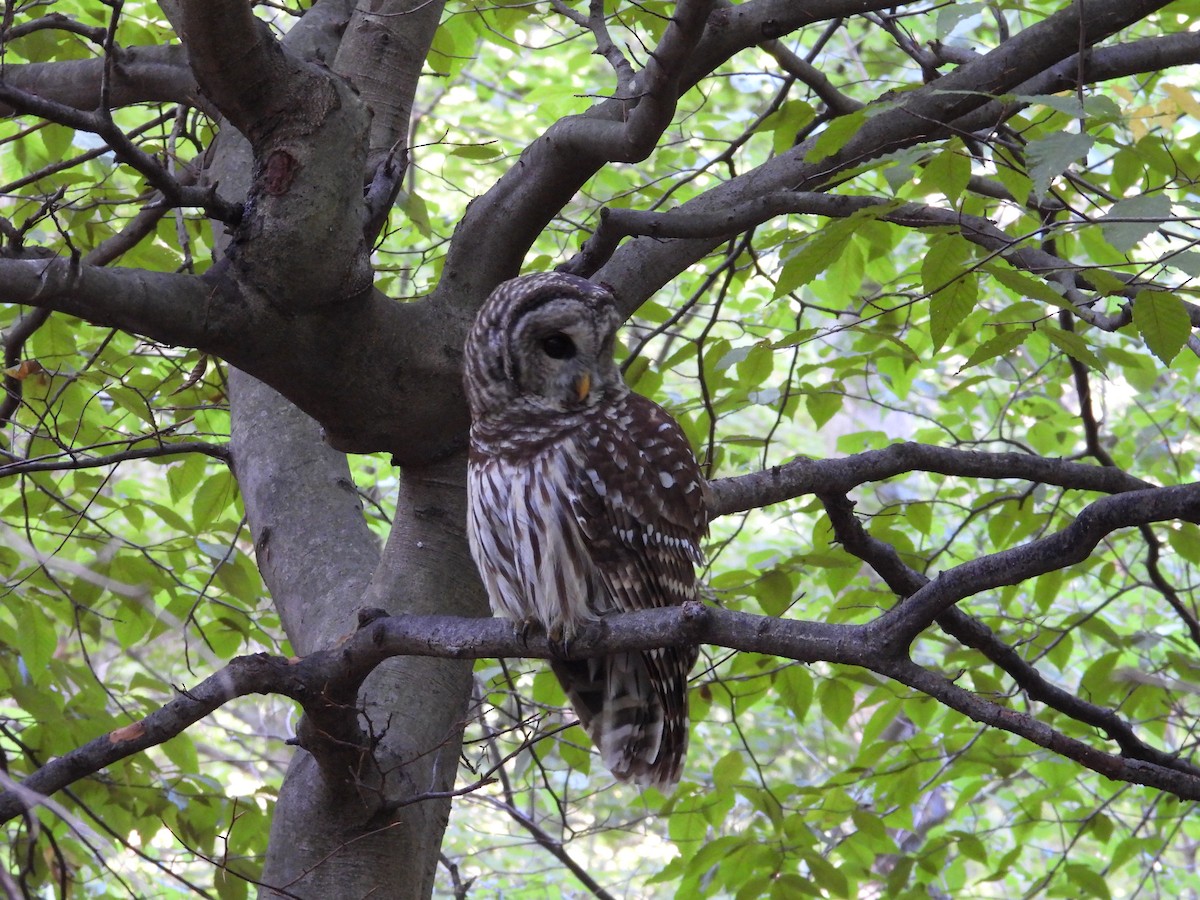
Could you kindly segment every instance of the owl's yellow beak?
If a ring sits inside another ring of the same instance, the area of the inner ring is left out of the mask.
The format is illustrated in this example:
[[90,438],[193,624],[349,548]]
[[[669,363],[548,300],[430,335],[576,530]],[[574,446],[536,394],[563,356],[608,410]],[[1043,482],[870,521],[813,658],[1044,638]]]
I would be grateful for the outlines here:
[[585,371],[577,376],[574,383],[574,387],[579,401],[581,402],[586,399],[590,391],[591,383],[591,377],[590,372]]

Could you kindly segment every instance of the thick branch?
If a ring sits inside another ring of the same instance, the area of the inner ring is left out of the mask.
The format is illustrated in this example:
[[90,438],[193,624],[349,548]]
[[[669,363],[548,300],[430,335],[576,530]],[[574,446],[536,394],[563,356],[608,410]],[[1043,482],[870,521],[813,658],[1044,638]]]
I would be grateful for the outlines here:
[[[117,49],[107,97],[112,108],[147,102],[175,102],[213,112],[213,107],[201,94],[187,62],[186,53],[181,45]],[[91,59],[12,65],[4,67],[3,82],[12,88],[84,112],[94,112],[100,104],[100,86],[106,63],[102,57]],[[0,117],[11,116],[20,110],[9,103],[0,101]]]
[[[700,39],[713,0],[682,0],[676,7],[670,23],[645,69],[635,79],[635,96],[603,102],[582,115],[562,118],[526,148],[516,165],[509,169],[489,191],[470,205],[453,238],[439,295],[470,303],[476,308],[496,283],[517,274],[522,257],[544,227],[600,167],[611,161],[636,161],[646,158],[671,120],[679,94],[689,86],[679,73]],[[505,222],[503,243],[497,240],[495,222]],[[489,254],[479,254],[478,247],[488,245]]]
[[[508,620],[485,620],[432,616],[409,616],[371,620],[338,649],[317,652],[297,662],[263,654],[239,659],[138,722],[101,737],[45,765],[25,779],[18,789],[0,794],[0,821],[8,821],[46,796],[115,762],[169,739],[231,699],[253,693],[279,693],[303,703],[309,716],[341,715],[344,709],[336,699],[347,695],[385,658],[402,655],[466,658],[505,657],[558,658],[563,653],[543,635],[522,635]],[[1029,739],[1113,779],[1155,787],[1185,799],[1200,800],[1200,770],[1178,759],[1167,764],[1122,758],[1071,739],[1043,723],[954,686],[941,675],[921,668],[899,653],[880,619],[867,625],[841,625],[780,619],[706,607],[694,602],[683,606],[643,611],[601,620],[572,640],[570,659],[701,642],[808,662],[823,660],[864,667],[920,690],[975,719]]]
[[136,145],[125,132],[120,129],[106,113],[85,112],[18,89],[4,81],[0,81],[0,102],[7,103],[19,112],[32,114],[76,129],[93,133],[103,138],[119,160],[137,170],[174,205],[199,207],[218,220],[230,223],[236,223],[241,217],[241,206],[223,201],[210,189],[180,184],[160,163]]
[[288,61],[282,48],[272,36],[268,28],[253,15],[251,5],[237,0],[184,0],[180,4],[182,34],[192,72],[204,93],[231,124],[253,141],[252,133],[289,93],[289,84],[294,76],[295,64]]
[[[1047,71],[1076,56],[1076,52],[1148,16],[1165,4],[1159,0],[1126,3],[1121,0],[1092,0],[1081,22],[1078,3],[1058,12],[1008,40],[989,53],[963,65],[924,87],[877,101],[875,115],[865,115],[856,134],[835,153],[820,159],[813,156],[816,139],[806,140],[789,151],[679,207],[682,212],[715,215],[776,191],[811,190],[829,182],[837,173],[886,153],[946,135],[973,130],[1000,120],[1004,109],[989,98],[1020,90]],[[619,301],[630,312],[677,273],[705,255],[721,242],[722,238],[697,237],[664,241],[657,238],[641,238],[623,246],[595,277],[619,287]],[[984,123],[979,115],[987,107],[992,121]]]
[[914,443],[898,443],[883,449],[835,459],[797,459],[787,464],[747,475],[721,479],[712,482],[714,516],[748,510],[808,494],[844,493],[864,483],[882,480],[910,472],[922,472],[974,478],[1020,479],[1068,488],[1114,494],[1151,488],[1150,484],[1114,468],[1088,465],[1018,453],[992,453],[944,448]]
[[210,291],[201,277],[153,272],[139,269],[107,268],[83,265],[61,258],[46,260],[18,260],[0,259],[0,279],[5,301],[55,310],[146,336],[163,343],[203,348],[207,343],[206,330]]
[[883,615],[880,623],[898,640],[909,643],[939,615],[964,598],[995,588],[1019,583],[1030,578],[1082,562],[1105,536],[1117,529],[1173,519],[1200,523],[1200,483],[1133,491],[1100,499],[1084,508],[1069,526],[1044,538],[964,563],[944,572]]

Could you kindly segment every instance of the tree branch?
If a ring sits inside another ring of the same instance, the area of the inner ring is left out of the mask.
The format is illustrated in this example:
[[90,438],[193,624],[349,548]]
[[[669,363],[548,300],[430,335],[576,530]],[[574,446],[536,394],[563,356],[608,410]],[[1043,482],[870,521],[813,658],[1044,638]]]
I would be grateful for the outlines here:
[[711,484],[714,498],[711,508],[713,517],[768,505],[808,494],[844,493],[866,482],[878,481],[910,472],[926,472],[950,476],[1005,479],[1013,478],[1074,489],[1113,494],[1146,489],[1153,486],[1118,469],[1089,465],[1019,453],[992,453],[945,448],[915,443],[897,443],[881,450],[870,451],[846,457],[817,460],[799,458],[786,464],[751,474],[714,480]]
[[[913,91],[883,97],[867,108],[875,114],[864,115],[860,127],[840,149],[822,158],[815,158],[816,138],[808,139],[792,149],[678,207],[679,213],[716,215],[777,191],[805,191],[818,188],[846,169],[894,151],[948,134],[971,131],[999,121],[1004,109],[990,99],[1023,88],[1045,72],[1077,56],[1079,46],[1087,47],[1162,8],[1163,0],[1139,0],[1133,4],[1117,0],[1093,0],[1082,23],[1076,5],[1065,8],[1008,40],[992,51]],[[632,311],[670,279],[717,246],[722,238],[700,237],[665,240],[647,237],[627,243],[595,274],[597,278],[619,287],[621,308]],[[980,111],[986,110],[992,119],[985,121]]]
[[[1148,745],[1137,737],[1132,727],[1112,710],[1098,706],[1047,681],[1035,667],[1024,659],[984,624],[956,607],[951,607],[936,617],[935,621],[944,631],[964,645],[976,650],[1012,677],[1015,683],[1033,699],[1084,723],[1103,730],[1120,748],[1123,756],[1149,761],[1168,767],[1173,766],[1173,756]],[[905,564],[892,546],[870,535],[853,513],[853,504],[843,495],[822,495],[821,499],[829,516],[838,540],[848,552],[870,565],[898,597],[905,598],[915,593],[929,583],[930,579]]]
[[[44,765],[14,789],[0,794],[0,823],[34,807],[41,799],[119,760],[170,739],[229,700],[253,693],[278,693],[299,701],[313,720],[349,713],[341,700],[386,658],[403,655],[464,659],[492,657],[560,658],[565,654],[544,635],[524,635],[508,620],[421,616],[368,618],[366,624],[340,647],[292,660],[262,654],[241,657],[141,720],[100,737]],[[899,648],[887,626],[887,614],[864,626],[778,619],[713,608],[692,601],[680,607],[654,609],[610,617],[589,626],[573,640],[566,658],[579,659],[625,651],[703,643],[809,662],[821,660],[864,667],[921,691],[974,719],[1016,734],[1116,780],[1145,785],[1191,800],[1200,800],[1200,768],[1169,756],[1164,763],[1127,759],[1076,741],[1033,718],[954,686],[943,676],[914,664]]]
[[270,116],[290,94],[290,85],[300,63],[290,61],[265,24],[254,17],[251,5],[235,0],[180,0],[181,34],[190,67],[203,92],[230,123],[254,143],[254,132],[270,126]]
[[1117,529],[1174,519],[1200,524],[1200,482],[1134,491],[1100,499],[1085,507],[1069,526],[1044,538],[966,562],[944,572],[884,614],[880,623],[899,641],[909,643],[943,612],[964,598],[998,587],[1016,584],[1033,577],[1073,565],[1084,560],[1106,535]]
[[[200,92],[188,64],[185,49],[180,45],[116,48],[108,99],[113,109],[137,103],[158,102],[179,103],[214,114],[214,107]],[[94,112],[100,105],[100,88],[106,64],[105,58],[97,57],[89,59],[10,65],[4,67],[3,82],[12,89],[83,112]],[[0,99],[0,118],[14,115],[19,109]],[[97,29],[102,37],[105,29]]]
[[[46,471],[62,471],[109,466],[136,459],[148,459],[192,453],[197,453],[229,463],[231,458],[227,446],[201,442],[183,442],[175,444],[164,443],[149,447],[129,449],[101,456],[89,456],[73,451],[69,459],[41,458],[16,461],[5,464],[0,463],[0,478]],[[148,438],[138,437],[139,442]],[[69,454],[63,453],[57,455],[64,456]]]
[[[548,222],[601,166],[613,161],[637,161],[647,157],[672,119],[679,94],[689,86],[679,74],[701,37],[713,0],[680,0],[668,26],[645,68],[634,78],[634,97],[605,101],[584,114],[559,120],[524,150],[518,162],[467,209],[451,243],[438,296],[469,303],[474,310],[498,282],[516,275],[525,252]],[[504,247],[495,240],[495,222],[506,222]],[[477,252],[486,236],[491,252],[483,256]]]
[[67,105],[44,99],[36,95],[13,87],[5,81],[0,81],[0,101],[8,104],[18,112],[32,114],[80,130],[95,134],[104,139],[116,157],[140,173],[174,205],[200,207],[210,216],[226,223],[236,223],[241,219],[242,211],[240,205],[228,203],[217,196],[213,188],[182,185],[170,175],[158,161],[144,152],[105,114],[81,111]]

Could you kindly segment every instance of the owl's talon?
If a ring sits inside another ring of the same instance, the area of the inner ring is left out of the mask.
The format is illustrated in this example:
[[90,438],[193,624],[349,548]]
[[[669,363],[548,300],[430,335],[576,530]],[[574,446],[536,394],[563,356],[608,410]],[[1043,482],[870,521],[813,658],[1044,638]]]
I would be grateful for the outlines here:
[[514,628],[521,642],[527,646],[529,637],[539,629],[539,624],[534,617],[530,616],[514,622]]

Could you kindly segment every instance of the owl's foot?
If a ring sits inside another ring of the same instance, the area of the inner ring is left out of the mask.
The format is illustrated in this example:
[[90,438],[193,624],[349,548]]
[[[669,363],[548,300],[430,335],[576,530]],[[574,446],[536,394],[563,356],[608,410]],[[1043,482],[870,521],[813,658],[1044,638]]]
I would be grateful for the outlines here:
[[566,659],[569,655],[571,637],[565,633],[561,625],[558,625],[548,630],[547,637],[550,649],[555,658]]
[[529,616],[519,620],[514,620],[513,625],[517,635],[524,645],[528,646],[528,640],[531,634],[535,634],[541,631],[541,624],[534,616]]

